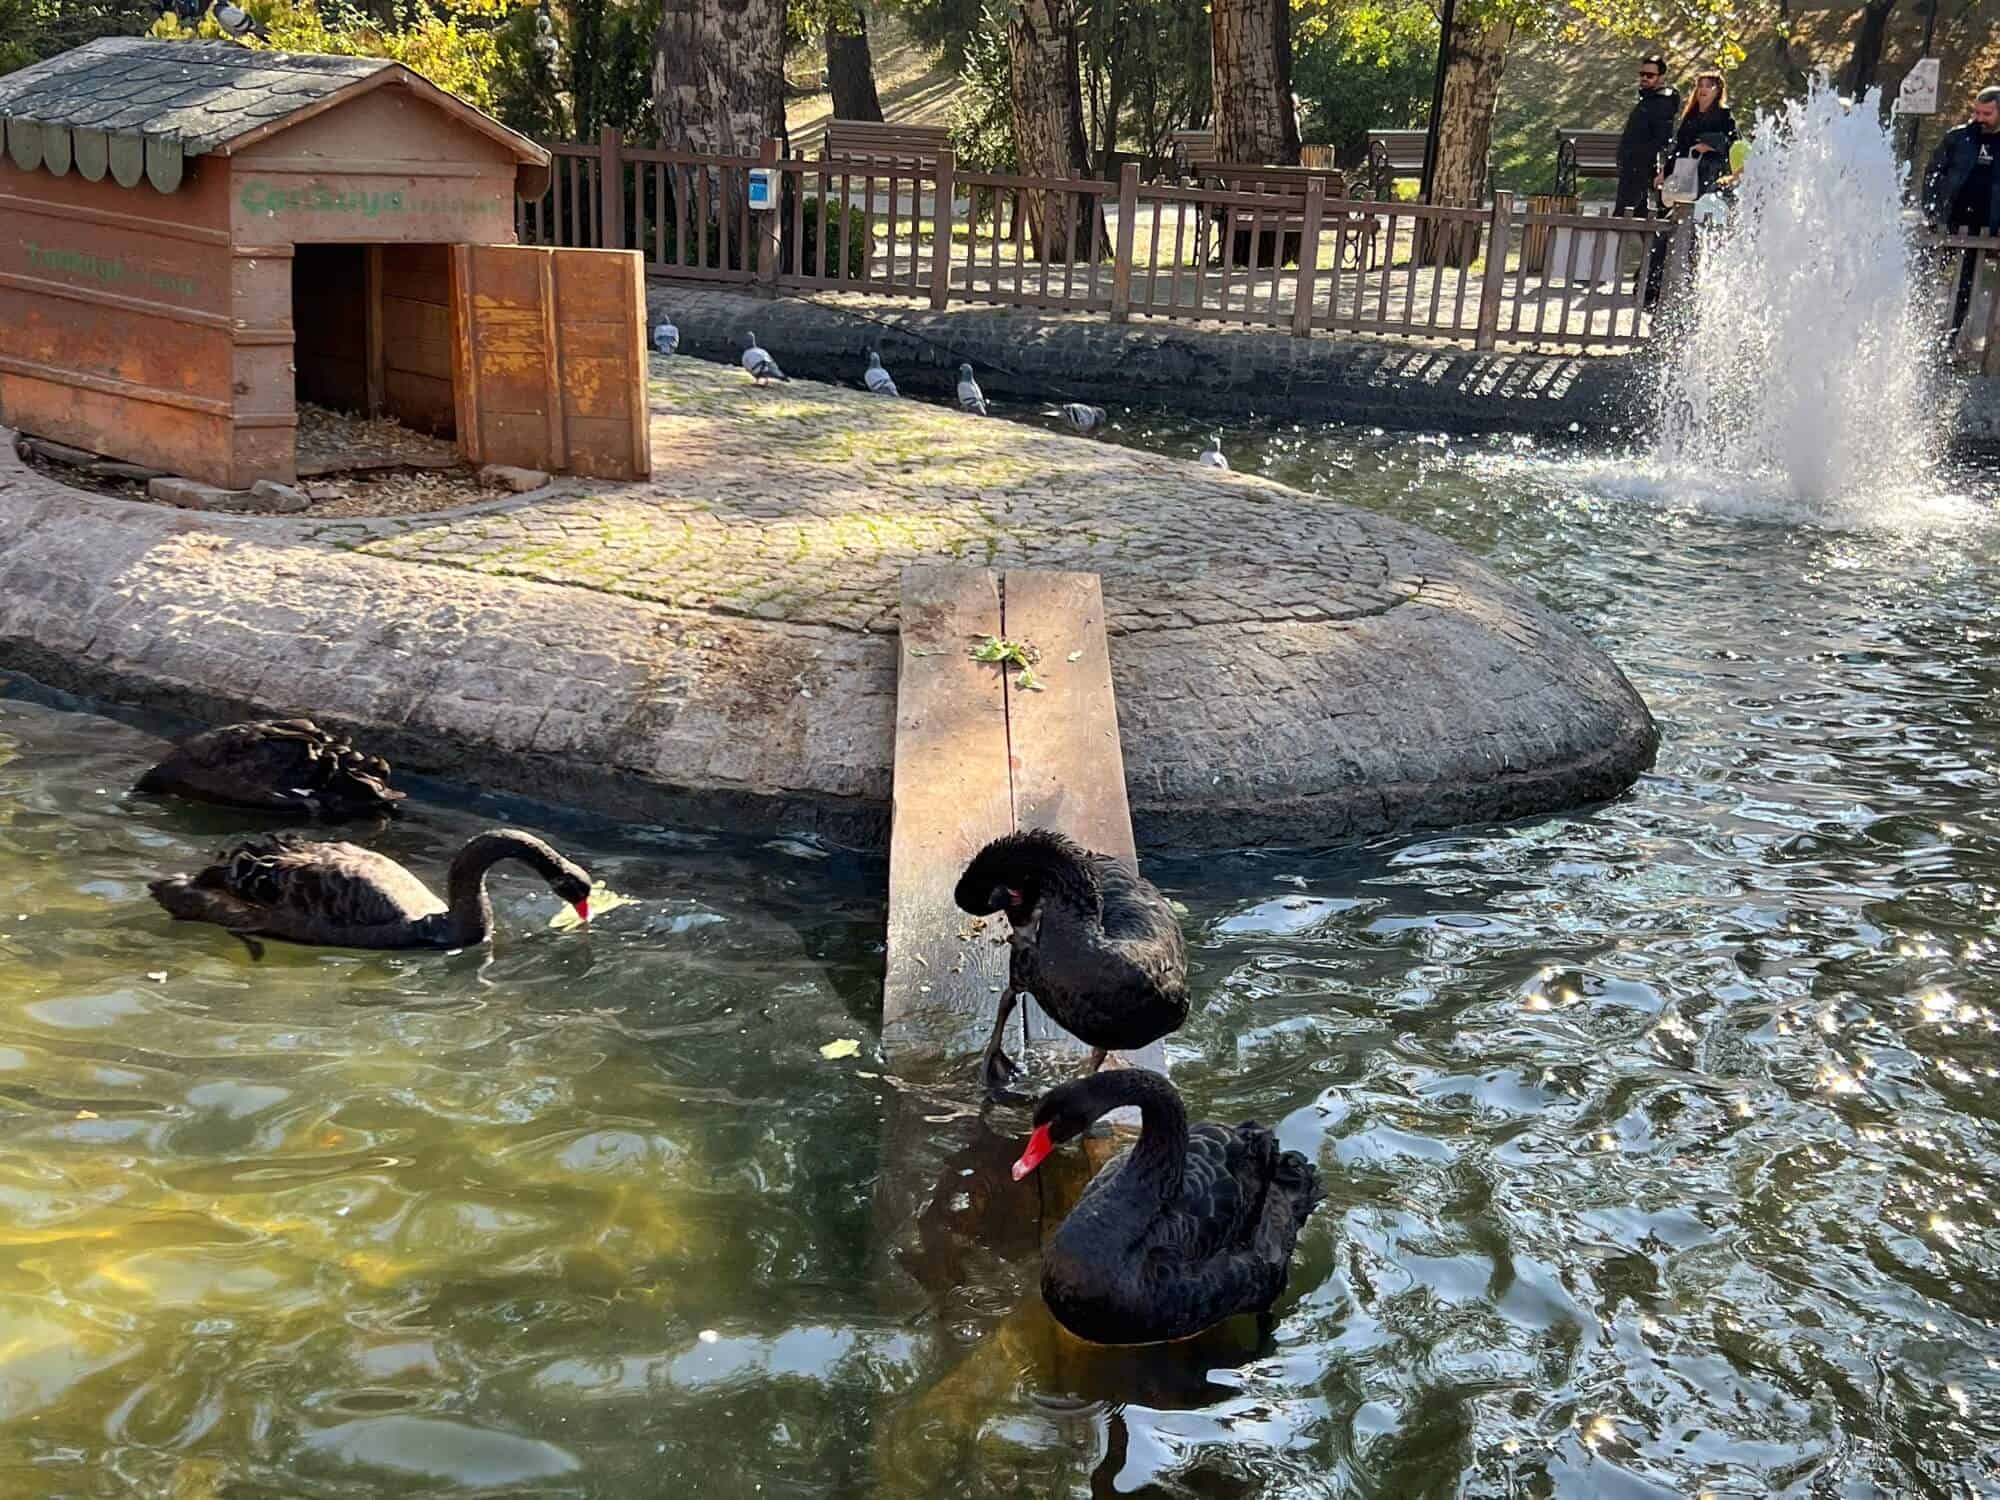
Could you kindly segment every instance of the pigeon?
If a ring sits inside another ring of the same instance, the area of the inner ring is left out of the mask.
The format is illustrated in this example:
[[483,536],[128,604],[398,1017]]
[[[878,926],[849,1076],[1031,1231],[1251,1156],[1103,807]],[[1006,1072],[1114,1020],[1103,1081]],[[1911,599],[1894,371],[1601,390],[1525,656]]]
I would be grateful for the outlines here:
[[1106,423],[1107,416],[1105,408],[1071,402],[1043,414],[1047,416],[1060,419],[1073,430],[1086,435]]
[[743,335],[744,351],[741,360],[743,367],[760,384],[770,381],[789,382],[789,377],[785,375],[770,354],[758,345],[754,332],[747,332]]
[[1229,469],[1230,465],[1220,450],[1219,437],[1212,438],[1210,445],[1199,453],[1198,462],[1203,466],[1225,470]]
[[864,374],[864,383],[869,391],[880,395],[898,396],[899,392],[894,380],[881,364],[879,353],[870,352],[868,356],[868,366]]
[[669,320],[662,320],[654,330],[654,340],[656,351],[669,356],[676,354],[680,337],[678,327]]
[[253,34],[262,36],[263,30],[249,13],[229,0],[220,0],[213,8],[214,18],[221,29],[230,36],[238,38]]
[[989,415],[988,403],[974,377],[972,366],[968,363],[962,363],[959,367],[957,389],[957,404],[961,410],[983,416]]

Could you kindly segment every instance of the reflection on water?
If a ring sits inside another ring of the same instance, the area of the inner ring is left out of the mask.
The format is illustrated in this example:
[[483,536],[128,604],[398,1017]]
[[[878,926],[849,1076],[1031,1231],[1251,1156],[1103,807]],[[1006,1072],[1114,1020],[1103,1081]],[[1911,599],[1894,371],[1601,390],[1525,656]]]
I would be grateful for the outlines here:
[[[0,1495],[825,1495],[1960,1495],[2000,1491],[2000,1232],[1996,1227],[2000,824],[1993,812],[2000,544],[1974,507],[1894,535],[1763,524],[1632,489],[1616,470],[1340,432],[1235,434],[1231,458],[1434,527],[1487,555],[1613,648],[1663,723],[1661,765],[1627,799],[1571,817],[1316,853],[1255,852],[1155,868],[1191,914],[1198,1012],[1170,1047],[1178,1080],[1204,1116],[1262,1119],[1319,1161],[1331,1197],[1309,1225],[1279,1318],[1149,1354],[1086,1351],[1053,1328],[1034,1294],[1035,1187],[1005,1177],[1024,1120],[886,1074],[878,1052],[881,866],[801,846],[528,823],[636,900],[581,933],[549,930],[557,901],[528,873],[500,871],[493,949],[444,957],[271,948],[260,965],[222,932],[167,923],[143,881],[199,862],[243,820],[121,794],[160,741],[108,719],[0,702]],[[487,811],[422,802],[373,841],[433,879]],[[864,1037],[859,1057],[827,1061],[822,1043]]]

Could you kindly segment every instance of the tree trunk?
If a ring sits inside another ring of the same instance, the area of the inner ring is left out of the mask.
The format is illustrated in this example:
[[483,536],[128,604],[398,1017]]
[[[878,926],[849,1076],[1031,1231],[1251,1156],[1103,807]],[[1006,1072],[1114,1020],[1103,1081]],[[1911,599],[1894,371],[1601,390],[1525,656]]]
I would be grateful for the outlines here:
[[[1089,162],[1083,126],[1075,0],[1018,0],[1009,17],[1010,87],[1017,155],[1022,176],[1070,179],[1088,176]],[[1068,196],[1032,190],[1025,195],[1033,244],[1040,259],[1070,261],[1070,219],[1073,212],[1081,235],[1078,259],[1101,258],[1110,248],[1098,200],[1072,200]]]
[[866,16],[857,4],[853,9],[853,27],[852,32],[838,29],[830,18],[825,29],[825,46],[833,115],[837,119],[881,122],[884,118],[872,71],[872,57],[866,26]]
[[782,0],[665,0],[653,56],[653,86],[663,149],[756,157],[765,138],[782,138],[784,131],[783,67],[785,6]]
[[1211,7],[1212,69],[1217,160],[1226,163],[1296,165],[1299,160],[1300,138],[1292,103],[1290,13],[1289,0],[1215,0]]
[[1875,83],[1883,52],[1888,21],[1897,4],[1897,0],[1869,0],[1864,5],[1848,68],[1848,92],[1857,99]]
[[[1479,205],[1484,197],[1497,94],[1515,29],[1511,22],[1481,23],[1474,21],[1455,25],[1445,43],[1446,69],[1431,201],[1440,205]],[[1430,226],[1420,238],[1417,260],[1423,265],[1468,264],[1477,257],[1479,236],[1475,225]]]

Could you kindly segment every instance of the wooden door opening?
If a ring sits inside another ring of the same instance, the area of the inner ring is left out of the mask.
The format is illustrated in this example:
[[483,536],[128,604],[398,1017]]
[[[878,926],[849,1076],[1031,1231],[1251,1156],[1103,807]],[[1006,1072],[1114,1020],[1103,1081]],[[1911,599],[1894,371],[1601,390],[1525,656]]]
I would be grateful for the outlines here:
[[296,400],[358,415],[388,415],[415,430],[444,438],[455,438],[457,408],[452,355],[450,247],[444,245],[299,244],[293,261],[293,323]]

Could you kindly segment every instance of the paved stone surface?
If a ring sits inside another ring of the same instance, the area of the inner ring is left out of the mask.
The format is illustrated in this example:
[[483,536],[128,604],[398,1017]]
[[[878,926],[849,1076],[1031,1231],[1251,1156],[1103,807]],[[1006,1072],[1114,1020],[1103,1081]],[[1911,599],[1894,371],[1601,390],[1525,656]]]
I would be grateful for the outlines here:
[[791,374],[845,383],[856,379],[869,350],[878,349],[906,394],[948,396],[960,361],[973,362],[985,392],[998,398],[1164,406],[1196,413],[1352,421],[1401,430],[1609,434],[1630,425],[1650,394],[1641,390],[1646,368],[1636,356],[1491,353],[1392,339],[1299,338],[1259,328],[1147,321],[1113,324],[1102,314],[961,305],[938,313],[914,303],[850,295],[761,299],[734,292],[653,282],[647,286],[651,323],[669,316],[681,329],[681,355],[734,364],[742,330],[751,327]]
[[[199,516],[79,494],[9,461],[0,472],[0,661],[60,686],[174,705],[203,716],[302,710],[370,734],[410,766],[634,817],[820,831],[847,842],[883,843],[893,748],[897,574],[912,561],[1090,570],[1102,575],[1135,827],[1142,844],[1196,846],[1325,841],[1401,828],[1540,813],[1619,791],[1651,761],[1658,737],[1644,706],[1614,665],[1532,597],[1441,540],[1390,520],[1249,477],[933,407],[804,383],[758,390],[737,371],[682,358],[653,361],[655,481],[632,485],[569,483],[448,515],[337,522]],[[1059,693],[1062,662],[1045,662],[1040,673]]]

